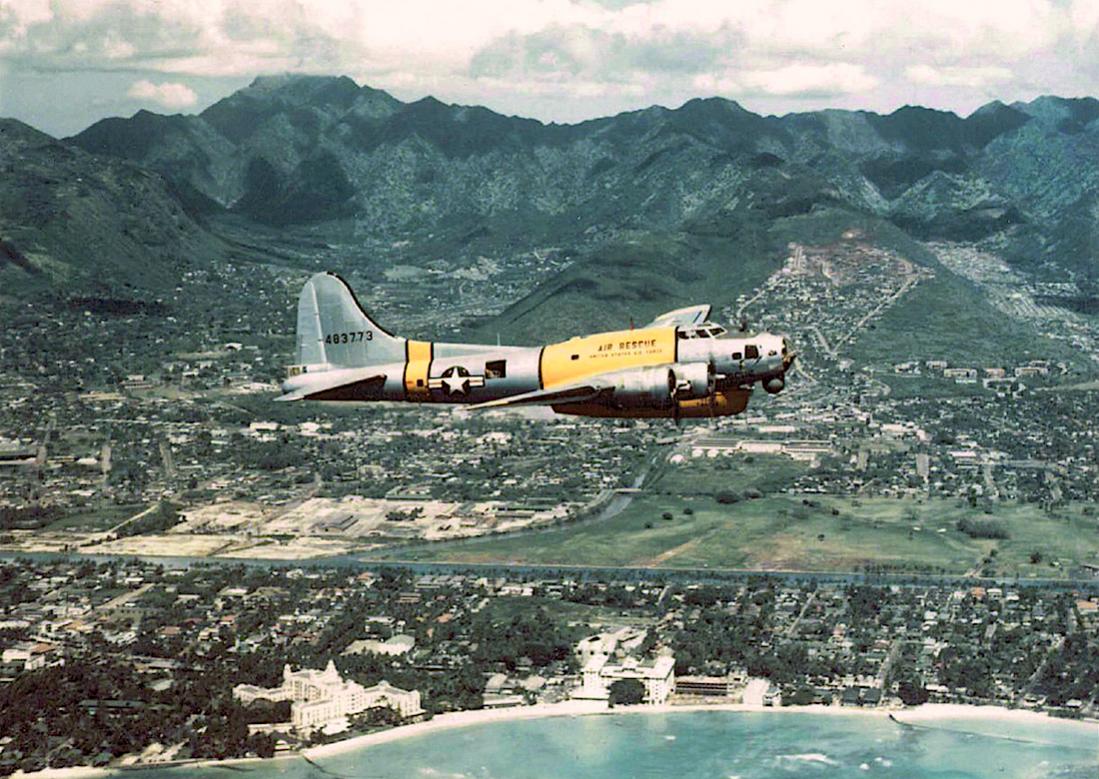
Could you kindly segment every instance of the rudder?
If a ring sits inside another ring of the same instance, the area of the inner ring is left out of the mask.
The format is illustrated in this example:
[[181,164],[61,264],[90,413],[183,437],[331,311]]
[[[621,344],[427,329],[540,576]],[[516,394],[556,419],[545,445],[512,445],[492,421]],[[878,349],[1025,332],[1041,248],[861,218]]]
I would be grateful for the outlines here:
[[405,339],[395,336],[375,323],[357,301],[349,285],[335,273],[323,272],[315,275],[305,284],[299,297],[297,324],[297,351],[298,365],[309,371],[385,364],[404,361]]

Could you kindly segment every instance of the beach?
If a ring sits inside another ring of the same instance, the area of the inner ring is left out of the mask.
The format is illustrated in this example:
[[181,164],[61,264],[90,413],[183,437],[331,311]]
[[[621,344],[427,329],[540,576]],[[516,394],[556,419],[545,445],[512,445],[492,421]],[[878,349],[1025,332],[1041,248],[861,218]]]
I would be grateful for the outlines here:
[[[608,708],[605,703],[593,701],[567,701],[562,703],[445,713],[428,720],[355,737],[266,760],[250,758],[190,763],[186,767],[196,769],[220,766],[260,766],[303,757],[311,762],[347,756],[369,748],[416,738],[487,725],[513,723],[536,719],[641,717],[658,715],[717,712],[774,715],[803,714],[842,718],[865,718],[881,722],[892,716],[898,724],[940,729],[949,732],[971,732],[977,735],[1026,741],[1028,730],[1053,728],[1084,744],[1092,743],[1099,754],[1099,722],[1058,719],[1040,712],[1008,709],[992,706],[973,706],[950,704],[924,704],[914,708],[878,709],[816,705],[777,708],[734,703],[673,705],[667,704]],[[17,772],[14,776],[28,776],[37,779],[81,779],[117,774],[118,768],[72,767],[24,774]],[[157,770],[155,763],[132,767],[143,774]],[[1004,735],[1007,725],[1011,730]]]
[[555,717],[639,715],[706,711],[792,713],[797,712],[848,717],[859,716],[885,718],[891,715],[902,724],[929,724],[939,720],[978,720],[991,723],[1040,724],[1079,730],[1082,735],[1092,735],[1099,739],[1099,722],[1069,720],[1052,717],[1045,713],[990,706],[973,706],[953,704],[923,704],[917,707],[896,709],[829,706],[823,705],[790,706],[777,708],[754,705],[730,703],[725,704],[645,705],[609,708],[601,702],[583,701],[569,701],[561,703],[488,710],[474,710],[442,714],[429,721],[403,726],[301,751],[308,758],[328,757],[374,745],[460,728],[499,722]]

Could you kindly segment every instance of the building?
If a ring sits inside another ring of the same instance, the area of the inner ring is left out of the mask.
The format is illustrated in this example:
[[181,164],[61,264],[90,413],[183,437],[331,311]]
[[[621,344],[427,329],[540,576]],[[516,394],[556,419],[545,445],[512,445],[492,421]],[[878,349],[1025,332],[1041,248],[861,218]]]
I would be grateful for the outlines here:
[[53,644],[28,641],[22,641],[5,648],[0,656],[0,662],[5,666],[24,672],[36,670],[52,665],[60,665],[64,664],[64,659],[55,651],[57,647]]
[[578,654],[579,666],[584,667],[595,657],[610,658],[618,647],[618,636],[613,633],[601,633],[582,639],[578,644],[574,653]]
[[972,368],[963,368],[948,368],[943,371],[944,378],[953,378],[958,382],[975,381],[978,377],[978,373],[976,369]]
[[380,654],[390,656],[398,656],[406,654],[415,647],[415,639],[412,635],[398,634],[384,641],[374,640],[355,640],[342,654],[360,654],[365,653]]
[[728,698],[733,697],[739,686],[736,677],[726,676],[715,677],[711,676],[682,676],[676,678],[675,687],[676,694],[680,696],[689,696],[703,698]]
[[598,653],[592,655],[582,668],[582,684],[574,693],[572,697],[582,699],[605,700],[609,698],[610,687],[616,680],[633,679],[640,681],[645,688],[644,703],[661,704],[675,691],[674,656],[662,656],[642,661],[635,658],[626,658],[618,662],[610,662],[608,657]]
[[291,672],[289,664],[284,667],[282,686],[275,688],[262,688],[251,685],[237,685],[232,692],[245,706],[260,698],[272,701],[291,700],[291,722],[296,729],[305,730],[320,728],[371,708],[386,707],[394,709],[404,719],[415,717],[422,713],[419,691],[403,691],[384,681],[368,689],[355,682],[342,680],[331,659],[324,670],[306,669]]

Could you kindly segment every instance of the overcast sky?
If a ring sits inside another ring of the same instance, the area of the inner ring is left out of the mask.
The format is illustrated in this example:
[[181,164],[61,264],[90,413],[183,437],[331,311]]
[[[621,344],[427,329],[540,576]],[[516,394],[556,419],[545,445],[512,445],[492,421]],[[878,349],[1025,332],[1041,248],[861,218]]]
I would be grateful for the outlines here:
[[73,134],[103,116],[129,115],[141,108],[168,113],[195,113],[262,74],[290,72],[342,74],[410,101],[431,94],[446,102],[484,105],[501,112],[566,123],[655,104],[674,107],[695,96],[729,97],[760,113],[782,113],[827,107],[862,108],[886,112],[908,103],[968,112],[992,99],[1027,100],[1041,94],[1078,96],[1099,94],[1099,0],[652,0],[379,0],[0,0],[0,116],[13,116],[55,135]]

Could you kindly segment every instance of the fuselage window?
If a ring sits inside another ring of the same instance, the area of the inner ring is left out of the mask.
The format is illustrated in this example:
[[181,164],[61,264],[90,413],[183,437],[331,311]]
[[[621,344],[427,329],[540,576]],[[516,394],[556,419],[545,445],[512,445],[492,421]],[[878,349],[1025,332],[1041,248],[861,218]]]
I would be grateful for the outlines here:
[[485,368],[485,375],[486,379],[501,379],[506,377],[506,360],[487,361]]
[[758,346],[750,344],[745,346],[745,359],[758,359],[760,355],[759,351]]
[[742,359],[742,353],[738,351],[732,353],[732,358],[734,361],[738,361]]

